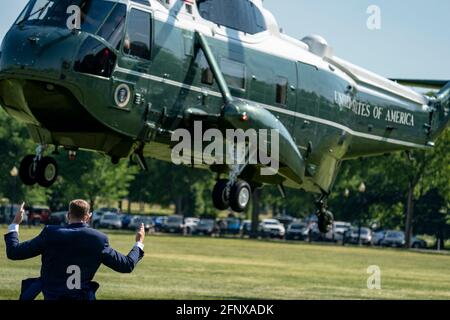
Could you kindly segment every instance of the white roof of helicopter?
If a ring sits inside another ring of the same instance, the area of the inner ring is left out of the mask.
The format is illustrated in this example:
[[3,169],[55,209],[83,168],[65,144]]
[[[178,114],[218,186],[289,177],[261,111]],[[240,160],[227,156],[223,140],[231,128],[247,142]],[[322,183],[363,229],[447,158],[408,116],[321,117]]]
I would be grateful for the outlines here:
[[[316,66],[321,69],[328,70],[331,63],[335,68],[335,73],[351,82],[355,82],[356,88],[361,89],[359,84],[377,88],[424,106],[428,103],[428,99],[424,96],[407,87],[403,86],[362,68],[354,65],[334,55],[326,40],[319,36],[308,36],[301,41],[280,32],[279,24],[271,12],[264,8],[262,0],[249,0],[260,9],[266,23],[267,31],[252,35],[220,26],[201,17],[194,0],[149,0],[154,11],[155,19],[170,23],[185,29],[197,30],[208,36],[225,41],[234,41],[245,47],[293,60]],[[187,11],[187,5],[191,5],[191,11]],[[381,94],[372,90],[371,94]]]

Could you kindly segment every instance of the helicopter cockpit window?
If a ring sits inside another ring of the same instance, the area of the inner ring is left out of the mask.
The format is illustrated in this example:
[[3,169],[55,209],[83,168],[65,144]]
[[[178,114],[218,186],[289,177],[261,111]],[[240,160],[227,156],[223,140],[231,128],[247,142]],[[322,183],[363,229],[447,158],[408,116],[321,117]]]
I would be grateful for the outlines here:
[[203,18],[219,25],[227,27],[250,34],[254,34],[265,31],[267,28],[264,18],[261,12],[250,0],[198,0],[197,3],[200,14]]
[[151,44],[151,17],[149,13],[136,9],[132,9],[130,13],[127,30],[124,43],[124,52],[129,55],[147,60],[151,60],[150,42]]
[[63,28],[68,28],[68,21],[72,21],[73,11],[67,9],[71,6],[77,6],[81,9],[80,28],[83,31],[95,34],[105,19],[109,14],[116,3],[111,1],[99,0],[31,0],[26,7],[16,22],[16,24],[36,25],[51,26]]

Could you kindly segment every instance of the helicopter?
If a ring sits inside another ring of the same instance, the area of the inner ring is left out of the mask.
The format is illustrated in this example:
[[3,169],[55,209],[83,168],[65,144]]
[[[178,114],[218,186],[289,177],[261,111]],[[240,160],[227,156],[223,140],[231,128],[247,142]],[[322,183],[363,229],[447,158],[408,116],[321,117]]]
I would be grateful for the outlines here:
[[[387,79],[339,58],[324,38],[314,35],[298,40],[281,32],[278,21],[258,0],[30,0],[3,40],[0,59],[0,104],[10,116],[26,124],[31,137],[37,144],[36,153],[27,156],[21,161],[19,173],[23,184],[51,187],[58,177],[58,166],[54,158],[46,155],[54,145],[53,154],[64,148],[72,160],[80,149],[108,155],[114,164],[128,157],[147,171],[147,157],[171,162],[173,149],[176,145],[172,137],[179,128],[193,132],[195,124],[203,124],[202,130],[277,130],[279,137],[278,170],[269,176],[261,174],[262,163],[217,164],[193,162],[190,166],[207,169],[217,175],[217,182],[212,192],[214,206],[220,210],[231,209],[240,213],[248,208],[253,191],[265,185],[276,185],[284,196],[286,188],[302,189],[319,195],[317,210],[320,230],[326,233],[334,217],[325,207],[342,161],[408,150],[433,148],[435,141],[449,123],[450,85],[448,81]],[[435,96],[429,97],[412,90],[410,86],[432,87],[439,90]]]

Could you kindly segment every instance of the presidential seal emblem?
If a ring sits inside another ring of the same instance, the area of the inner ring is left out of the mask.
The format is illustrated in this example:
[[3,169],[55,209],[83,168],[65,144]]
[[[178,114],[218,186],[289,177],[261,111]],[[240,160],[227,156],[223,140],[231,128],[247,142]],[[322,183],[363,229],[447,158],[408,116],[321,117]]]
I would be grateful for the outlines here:
[[121,108],[125,108],[128,104],[130,99],[130,90],[129,86],[125,84],[121,84],[116,88],[114,96],[116,105]]

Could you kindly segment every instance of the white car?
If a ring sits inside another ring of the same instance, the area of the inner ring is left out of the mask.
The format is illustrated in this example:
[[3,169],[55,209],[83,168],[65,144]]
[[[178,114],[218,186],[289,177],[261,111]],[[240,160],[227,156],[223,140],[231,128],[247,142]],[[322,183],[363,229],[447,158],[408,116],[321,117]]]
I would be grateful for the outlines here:
[[119,215],[115,213],[105,213],[101,218],[99,224],[100,228],[117,229],[121,229],[122,227],[122,223],[121,219]]
[[334,239],[332,240],[338,241],[342,241],[346,232],[352,228],[352,227],[351,223],[345,222],[337,221],[333,223],[333,231]]
[[284,238],[286,231],[284,225],[277,220],[275,219],[264,219],[261,223],[259,227],[260,232],[263,237],[271,237],[275,238],[276,237],[281,239]]
[[186,231],[187,234],[191,234],[192,231],[196,228],[200,221],[200,219],[198,218],[185,218],[184,223],[184,224]]

